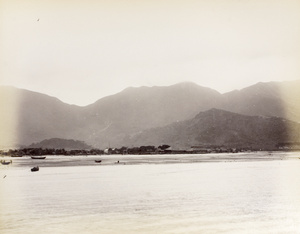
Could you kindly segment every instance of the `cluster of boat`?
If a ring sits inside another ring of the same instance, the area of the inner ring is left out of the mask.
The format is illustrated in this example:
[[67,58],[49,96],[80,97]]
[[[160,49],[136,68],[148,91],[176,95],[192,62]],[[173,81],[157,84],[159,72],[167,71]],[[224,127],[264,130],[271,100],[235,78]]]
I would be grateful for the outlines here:
[[[8,161],[2,160],[0,161],[2,165],[8,165],[12,163],[12,160]],[[44,159],[47,157],[45,156],[31,156],[32,159]],[[34,172],[39,171],[39,167],[37,166],[34,167],[30,169],[32,170],[30,171]],[[101,160],[95,160],[95,163],[100,163],[103,161]]]
[[[31,156],[32,159],[44,159],[47,157],[45,156]],[[32,170],[30,171],[34,172],[39,171],[39,167],[37,166],[34,167],[30,169]]]

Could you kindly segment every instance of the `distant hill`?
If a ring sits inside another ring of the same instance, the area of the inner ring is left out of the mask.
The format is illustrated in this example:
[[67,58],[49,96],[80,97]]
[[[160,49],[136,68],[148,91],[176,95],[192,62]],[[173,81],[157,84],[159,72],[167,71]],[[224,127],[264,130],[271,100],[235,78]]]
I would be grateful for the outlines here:
[[192,119],[171,124],[164,127],[147,130],[134,136],[130,140],[130,144],[135,145],[157,145],[166,144],[180,148],[189,148],[192,146],[203,146],[207,147],[211,146],[244,147],[256,149],[273,149],[277,148],[278,144],[285,142],[300,142],[300,124],[282,118],[274,117],[252,116],[248,116],[217,109],[212,109],[204,112],[201,112]]
[[81,127],[82,119],[81,108],[77,106],[63,103],[59,99],[46,95],[35,92],[9,87],[0,87],[0,110],[1,116],[0,127],[0,139],[2,144],[26,145],[46,139],[57,137],[60,138],[70,138],[80,140],[76,137],[76,133]]
[[239,91],[233,91],[222,95],[222,101],[215,107],[226,110],[241,114],[252,115],[275,116],[284,118],[298,122],[300,122],[300,80],[294,80],[296,81],[274,82],[269,82],[265,83],[261,82],[251,86],[243,89]]
[[161,126],[177,121],[181,121],[192,117],[201,110],[206,110],[220,101],[221,94],[209,88],[202,87],[192,83],[187,82],[165,87],[151,87],[129,88],[124,90],[118,94],[103,98],[91,105],[84,107],[84,117],[87,123],[84,134],[90,138],[86,140],[93,145],[100,147],[107,147],[110,145],[119,146],[127,136],[145,129]]
[[100,148],[126,146],[133,144],[130,139],[137,134],[148,129],[161,127],[194,118],[198,113],[214,108],[221,109],[236,113],[252,116],[270,116],[285,118],[300,123],[300,81],[291,81],[289,82],[277,82],[259,83],[241,90],[223,94],[211,89],[187,82],[165,87],[150,87],[128,88],[119,93],[101,99],[90,105],[83,107],[66,104],[53,97],[38,93],[11,87],[0,87],[0,147],[14,145],[27,145],[47,139],[55,138],[70,139],[84,141],[88,144]]
[[28,148],[40,148],[47,149],[45,148],[52,149],[63,149],[68,150],[85,149],[89,149],[93,148],[82,141],[77,141],[69,139],[65,139],[53,138],[51,139],[43,140],[43,141],[29,145]]

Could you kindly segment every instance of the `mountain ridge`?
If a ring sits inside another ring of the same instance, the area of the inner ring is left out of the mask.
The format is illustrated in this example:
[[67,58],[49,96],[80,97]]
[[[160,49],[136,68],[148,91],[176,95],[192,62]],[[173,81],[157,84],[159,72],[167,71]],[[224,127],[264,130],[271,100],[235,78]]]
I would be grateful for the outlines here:
[[[130,87],[116,94],[99,99],[94,103],[83,107],[67,104],[54,97],[26,90],[11,88],[12,92],[4,91],[4,87],[0,87],[0,110],[2,114],[0,128],[1,146],[9,143],[8,135],[12,135],[11,142],[16,145],[20,144],[27,145],[46,139],[55,138],[71,139],[83,141],[92,146],[103,148],[109,145],[119,146],[123,144],[128,144],[126,140],[132,136],[147,129],[162,127],[172,123],[194,118],[200,112],[214,108],[221,109],[241,114],[248,115],[276,116],[300,122],[300,85],[300,80],[295,81],[275,82],[261,82],[243,89],[222,94],[212,89],[200,86],[194,83],[188,82],[181,83],[170,86],[160,86],[136,88]],[[16,126],[8,128],[14,121]]]
[[211,146],[223,146],[229,148],[267,149],[270,150],[278,149],[278,145],[287,142],[300,142],[300,124],[292,121],[277,117],[253,116],[244,115],[214,108],[199,113],[192,119],[170,124],[164,127],[145,130],[131,138],[131,144],[137,146],[141,144],[150,145],[156,145],[165,144],[174,146],[180,149],[188,149],[194,146],[210,147]]

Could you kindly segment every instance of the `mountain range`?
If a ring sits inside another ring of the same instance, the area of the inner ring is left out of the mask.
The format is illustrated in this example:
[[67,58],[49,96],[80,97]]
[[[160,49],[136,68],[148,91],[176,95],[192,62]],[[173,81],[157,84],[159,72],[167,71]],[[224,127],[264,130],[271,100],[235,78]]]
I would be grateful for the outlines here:
[[300,141],[300,124],[278,117],[252,116],[238,114],[213,108],[207,111],[201,112],[193,118],[188,120],[173,123],[164,127],[149,129],[137,134],[127,141],[134,145],[139,145],[143,144],[150,145],[158,145],[162,143],[171,144],[173,149],[185,149],[189,147],[211,148],[216,147],[239,148],[258,149],[277,149],[279,144],[290,142],[296,142]]
[[94,103],[84,107],[63,103],[59,99],[35,92],[9,87],[0,87],[0,107],[1,115],[0,128],[1,146],[16,145],[28,145],[52,138],[72,139],[85,142],[89,145],[99,148],[154,144],[154,145],[167,144],[179,147],[189,147],[195,145],[204,145],[257,146],[269,146],[288,141],[298,141],[298,124],[300,120],[300,80],[293,81],[258,83],[243,89],[222,94],[212,89],[188,82],[162,87],[150,87],[128,88],[116,94],[102,98]]

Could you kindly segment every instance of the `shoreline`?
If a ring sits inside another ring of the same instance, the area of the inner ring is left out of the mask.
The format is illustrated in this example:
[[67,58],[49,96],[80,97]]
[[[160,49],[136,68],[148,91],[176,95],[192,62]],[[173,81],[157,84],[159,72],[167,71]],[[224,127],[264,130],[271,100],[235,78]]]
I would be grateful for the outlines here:
[[[58,167],[81,166],[96,166],[100,167],[105,166],[140,165],[145,164],[149,165],[162,164],[200,163],[215,163],[220,162],[224,163],[243,162],[265,161],[298,160],[300,159],[300,152],[277,152],[259,151],[261,152],[239,153],[225,153],[195,154],[169,154],[147,155],[86,155],[74,156],[52,155],[46,155],[46,158],[41,160],[33,159],[29,156],[18,157],[2,156],[2,160],[12,160],[11,165],[1,165],[0,168],[11,167],[30,167],[34,166],[47,167]],[[95,162],[101,160],[101,162]]]

